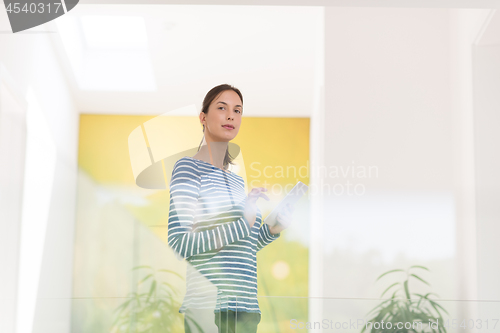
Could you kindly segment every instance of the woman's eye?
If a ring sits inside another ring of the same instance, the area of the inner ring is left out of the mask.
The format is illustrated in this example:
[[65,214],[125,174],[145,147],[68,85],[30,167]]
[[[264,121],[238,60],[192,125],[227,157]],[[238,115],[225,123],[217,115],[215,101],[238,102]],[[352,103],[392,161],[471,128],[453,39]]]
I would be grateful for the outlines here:
[[236,112],[241,113],[241,110],[235,110]]
[[225,107],[219,107],[219,109],[223,109]]

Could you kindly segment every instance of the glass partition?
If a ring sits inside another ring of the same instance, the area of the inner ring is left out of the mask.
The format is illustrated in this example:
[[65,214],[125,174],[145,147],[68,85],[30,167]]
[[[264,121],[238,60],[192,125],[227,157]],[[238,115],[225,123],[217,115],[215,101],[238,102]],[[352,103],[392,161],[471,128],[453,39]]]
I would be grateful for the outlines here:
[[[466,332],[500,332],[500,301],[462,301],[441,299],[427,295],[427,299],[412,295],[410,300],[401,297],[377,299],[332,298],[312,297],[285,297],[273,296],[259,297],[259,305],[262,312],[257,332],[295,332],[299,331],[326,332]],[[215,333],[222,332],[231,332],[227,326],[218,327],[216,322],[222,323],[225,319],[230,325],[235,319],[243,321],[243,326],[236,326],[236,332],[244,332],[258,316],[249,316],[248,312],[238,311],[234,313],[220,312],[215,314],[213,309],[188,309],[186,314],[179,313],[179,298],[166,295],[167,288],[164,293],[152,286],[145,295],[129,295],[129,297],[104,297],[96,299],[77,298],[71,300],[71,309],[73,313],[71,332],[162,332],[185,332],[185,322],[189,325],[191,332]],[[35,331],[57,331],[58,323],[44,321],[41,315],[37,317],[34,325]],[[38,305],[43,308],[57,307],[57,303],[65,303],[68,299],[38,299]],[[221,297],[221,303],[228,301]],[[316,312],[308,311],[316,308]]]

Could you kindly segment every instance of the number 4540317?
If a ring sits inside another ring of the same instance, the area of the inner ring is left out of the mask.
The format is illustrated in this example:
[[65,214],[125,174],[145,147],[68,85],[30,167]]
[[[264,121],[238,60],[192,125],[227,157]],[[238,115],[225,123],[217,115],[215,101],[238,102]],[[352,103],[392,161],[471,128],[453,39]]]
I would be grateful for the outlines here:
[[448,319],[443,322],[443,327],[447,328],[456,329],[460,328],[467,329],[474,329],[472,328],[480,329],[484,328],[487,329],[492,328],[490,329],[495,329],[499,320],[500,319],[491,319],[491,321],[487,320],[477,319],[475,321],[472,319],[466,320],[462,320],[459,324],[458,319]]
[[22,12],[27,13],[45,13],[43,12],[52,13],[50,12],[57,13],[60,9],[61,3],[52,3],[52,7],[50,3],[39,3],[33,2],[28,5],[26,2],[21,8],[21,3],[9,3],[5,10],[9,13],[18,13]]

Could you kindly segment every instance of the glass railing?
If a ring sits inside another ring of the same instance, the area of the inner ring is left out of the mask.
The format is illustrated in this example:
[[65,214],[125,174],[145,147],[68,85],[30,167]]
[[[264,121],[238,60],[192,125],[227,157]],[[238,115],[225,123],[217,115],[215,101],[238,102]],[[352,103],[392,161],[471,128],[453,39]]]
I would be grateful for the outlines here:
[[253,325],[257,325],[257,332],[302,332],[306,331],[319,332],[408,332],[500,332],[500,301],[462,301],[441,299],[427,296],[427,299],[412,295],[411,299],[401,298],[388,299],[362,298],[292,297],[259,296],[258,301],[261,314],[241,310],[234,312],[225,311],[227,305],[242,309],[248,306],[237,299],[228,299],[220,296],[219,301],[205,307],[202,302],[194,304],[183,313],[179,313],[182,298],[177,295],[168,296],[162,295],[157,289],[157,294],[135,295],[120,297],[58,299],[38,299],[32,332],[68,332],[64,327],[65,323],[53,320],[55,311],[67,312],[69,332],[137,332],[165,333],[170,332],[187,332],[185,325],[189,326],[190,332],[232,332],[229,326],[242,321],[242,326],[235,326],[236,332],[247,332]]

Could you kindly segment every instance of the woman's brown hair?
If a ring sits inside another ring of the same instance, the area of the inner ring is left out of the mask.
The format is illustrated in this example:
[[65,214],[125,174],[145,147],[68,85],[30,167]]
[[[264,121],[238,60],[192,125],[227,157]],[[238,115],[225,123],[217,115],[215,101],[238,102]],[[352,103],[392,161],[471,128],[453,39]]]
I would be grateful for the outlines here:
[[[213,101],[223,92],[228,90],[232,90],[238,94],[243,105],[243,98],[241,92],[235,87],[231,85],[227,84],[221,84],[211,89],[206,95],[204,99],[201,112],[207,114],[210,106]],[[234,164],[231,162],[235,159],[229,154],[228,148],[226,151],[224,158],[223,165],[223,170],[227,170],[230,164]],[[202,137],[198,151],[200,150],[203,141]],[[205,127],[203,124],[203,133],[205,129]]]

